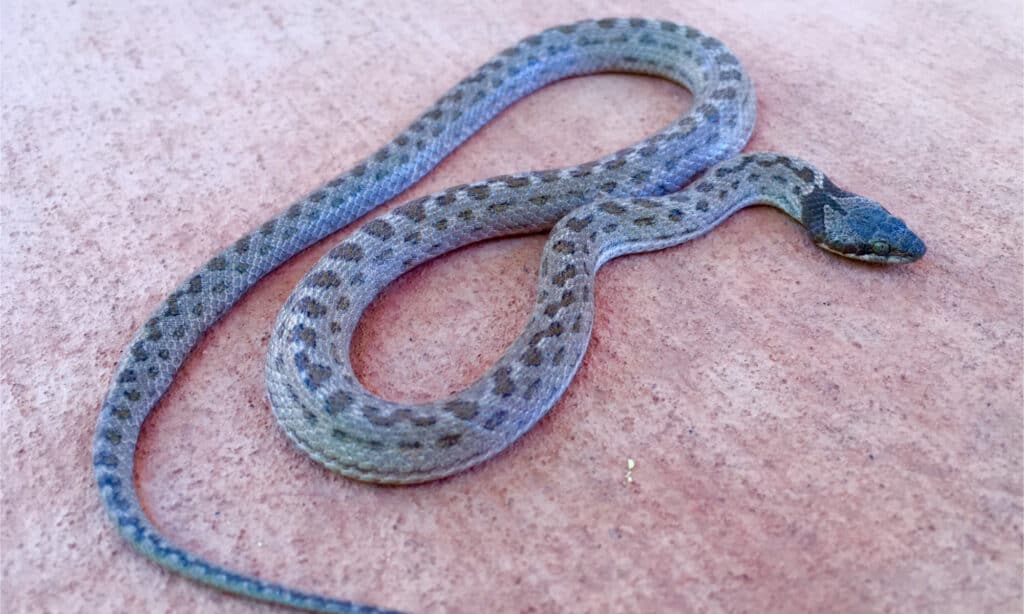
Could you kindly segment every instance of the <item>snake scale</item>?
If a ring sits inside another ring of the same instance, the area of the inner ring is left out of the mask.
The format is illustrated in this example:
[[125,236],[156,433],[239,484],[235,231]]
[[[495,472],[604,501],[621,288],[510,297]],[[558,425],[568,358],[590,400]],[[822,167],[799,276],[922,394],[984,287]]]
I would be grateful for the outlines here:
[[[93,464],[102,501],[120,534],[141,552],[164,567],[232,593],[302,609],[330,612],[385,612],[377,607],[297,591],[219,566],[169,543],[143,513],[131,475],[140,427],[202,334],[261,278],[300,251],[405,190],[508,104],[551,82],[571,76],[605,72],[626,72],[658,76],[687,88],[693,95],[692,108],[663,130],[626,149],[571,168],[513,174],[458,186],[405,203],[355,229],[304,276],[282,309],[274,327],[266,368],[268,394],[274,413],[290,439],[313,458],[348,477],[379,483],[416,483],[450,475],[499,453],[544,415],[564,391],[583,358],[593,321],[594,275],[603,263],[617,256],[676,245],[707,232],[736,210],[755,203],[775,206],[804,226],[818,247],[852,258],[875,262],[911,262],[924,254],[924,245],[904,224],[875,202],[840,189],[810,163],[774,152],[737,155],[750,137],[756,115],[753,85],[737,59],[720,41],[693,28],[666,21],[634,18],[590,20],[548,29],[510,46],[456,85],[388,144],[210,259],[164,299],[131,339],[119,362],[101,409],[94,440]],[[390,281],[425,261],[469,243],[500,236],[551,230],[543,253],[536,302],[526,328],[492,367],[465,389],[443,399],[422,403],[397,403],[377,397],[360,385],[349,361],[349,343],[363,310]]]

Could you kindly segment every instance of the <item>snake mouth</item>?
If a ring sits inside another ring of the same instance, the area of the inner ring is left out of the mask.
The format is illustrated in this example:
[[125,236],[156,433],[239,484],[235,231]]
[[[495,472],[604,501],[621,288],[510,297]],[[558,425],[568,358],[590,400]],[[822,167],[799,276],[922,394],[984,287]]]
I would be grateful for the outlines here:
[[924,244],[919,239],[913,249],[905,251],[901,250],[895,251],[891,251],[886,254],[878,254],[873,251],[851,250],[844,250],[835,248],[825,243],[818,243],[815,245],[828,252],[851,259],[878,264],[904,264],[916,261],[922,257],[926,251]]

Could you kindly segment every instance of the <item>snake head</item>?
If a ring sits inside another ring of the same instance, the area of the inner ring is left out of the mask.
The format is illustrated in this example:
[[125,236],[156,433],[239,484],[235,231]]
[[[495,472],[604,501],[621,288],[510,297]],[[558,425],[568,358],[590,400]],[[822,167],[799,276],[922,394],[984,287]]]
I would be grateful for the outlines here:
[[922,257],[926,250],[924,243],[906,225],[902,220],[894,216],[878,203],[865,197],[842,190],[824,176],[822,184],[801,199],[803,207],[802,220],[817,245],[825,250],[848,258],[877,263],[905,263],[912,262]]

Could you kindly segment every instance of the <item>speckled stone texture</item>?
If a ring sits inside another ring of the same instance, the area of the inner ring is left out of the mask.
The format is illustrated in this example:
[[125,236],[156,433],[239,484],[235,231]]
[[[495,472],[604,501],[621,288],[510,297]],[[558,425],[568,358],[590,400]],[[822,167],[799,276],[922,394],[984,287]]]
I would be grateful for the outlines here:
[[[744,210],[706,238],[674,249],[616,260],[598,275],[595,333],[583,366],[561,402],[521,442],[483,466],[442,482],[411,488],[379,488],[341,479],[300,456],[273,424],[261,377],[270,325],[290,286],[343,232],[268,277],[206,337],[143,430],[136,480],[148,513],[171,538],[219,563],[327,594],[424,612],[889,611],[1019,612],[1022,604],[1022,16],[1019,2],[685,2],[464,2],[445,6],[409,1],[349,6],[246,3],[24,2],[2,2],[3,495],[1,609],[6,612],[270,612],[164,572],[133,553],[114,533],[101,509],[90,467],[90,442],[98,405],[122,345],[166,291],[219,248],[371,151],[493,52],[544,27],[592,16],[643,15],[691,23],[724,40],[740,56],[759,89],[759,121],[750,149],[776,149],[813,160],[841,184],[877,199],[908,221],[930,246],[924,261],[896,269],[845,262],[814,249],[802,229],[771,209]],[[446,256],[403,277],[367,312],[353,350],[357,371],[370,388],[393,399],[428,399],[469,383],[511,342],[529,312],[542,236],[485,243]],[[557,84],[513,106],[406,195],[502,173],[581,162],[627,144],[661,127],[689,102],[685,92],[649,78],[601,75]],[[624,481],[628,457],[636,461],[632,484]]]

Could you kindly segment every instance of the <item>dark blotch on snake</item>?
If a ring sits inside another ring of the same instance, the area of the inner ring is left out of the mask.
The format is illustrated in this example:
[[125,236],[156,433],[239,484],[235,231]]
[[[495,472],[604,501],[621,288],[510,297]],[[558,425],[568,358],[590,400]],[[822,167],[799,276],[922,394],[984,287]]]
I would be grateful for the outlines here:
[[593,219],[593,216],[588,216],[581,218],[571,218],[565,222],[567,227],[575,232],[579,232],[586,228],[590,224]]
[[716,123],[720,120],[720,115],[718,110],[715,106],[708,103],[705,103],[696,109],[696,111],[705,117],[710,123]]
[[523,354],[521,357],[521,362],[527,366],[538,366],[542,363],[543,355],[537,347],[529,347]]
[[415,202],[399,207],[395,210],[398,214],[414,222],[420,222],[426,219],[426,211],[422,202]]
[[300,342],[310,347],[316,348],[317,336],[314,329],[303,324],[298,324],[293,329],[292,333],[293,340]]
[[441,448],[445,448],[455,446],[460,440],[462,435],[457,433],[445,435],[437,439],[436,443],[437,447]]
[[306,375],[305,383],[309,389],[314,390],[330,377],[332,370],[327,366],[311,362],[308,356],[305,352],[299,352],[295,357],[295,364],[299,371]]
[[362,415],[372,424],[385,427],[394,425],[397,421],[395,415],[383,415],[379,408],[367,405],[362,407]]
[[507,419],[507,411],[503,410],[499,410],[490,416],[482,427],[487,430],[493,430],[502,424]]
[[552,277],[551,281],[553,285],[561,286],[565,285],[570,279],[576,276],[578,272],[576,267],[571,264],[565,267],[561,272]]
[[325,404],[325,410],[328,414],[333,415],[347,409],[353,401],[353,397],[348,393],[344,391],[336,391],[327,397]]
[[326,313],[326,308],[320,303],[311,297],[304,297],[296,303],[296,309],[309,318],[314,319],[321,317]]
[[527,186],[531,183],[529,179],[525,177],[508,177],[503,180],[506,185],[511,188],[519,188]]
[[487,198],[490,194],[490,187],[486,184],[472,186],[467,189],[467,193],[473,198],[477,200],[482,200]]
[[558,240],[552,245],[552,250],[558,253],[565,254],[573,254],[576,250],[575,245],[573,242],[565,240]]
[[327,288],[332,288],[339,287],[342,282],[341,278],[333,271],[329,270],[322,270],[311,275],[308,282],[312,287]]
[[493,392],[501,397],[510,396],[515,390],[515,384],[510,375],[511,370],[506,366],[497,370],[493,377],[494,383]]
[[359,262],[364,256],[364,250],[359,244],[345,242],[340,244],[331,250],[329,256],[334,259],[338,259],[353,262]]
[[368,234],[382,240],[390,239],[394,234],[394,228],[386,221],[378,218],[370,221],[362,227],[362,230]]
[[462,400],[454,400],[448,402],[443,406],[444,410],[461,419],[465,420],[469,420],[475,417],[478,412],[478,406],[475,402]]

